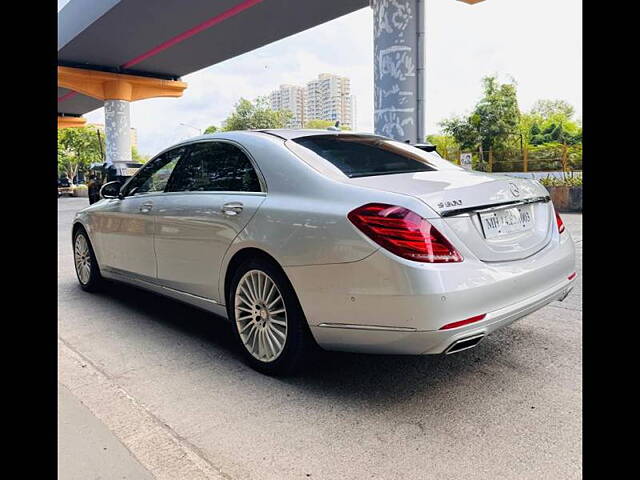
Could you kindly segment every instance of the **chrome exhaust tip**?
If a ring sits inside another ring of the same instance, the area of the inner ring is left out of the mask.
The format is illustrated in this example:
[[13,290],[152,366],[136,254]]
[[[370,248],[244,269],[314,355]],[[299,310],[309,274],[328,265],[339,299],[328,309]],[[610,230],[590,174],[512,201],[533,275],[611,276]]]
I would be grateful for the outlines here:
[[484,332],[479,334],[457,340],[450,345],[445,351],[444,354],[448,355],[472,348],[476,346],[485,336]]
[[564,301],[571,292],[573,288],[574,287],[570,288],[568,288],[564,293],[563,291],[562,295],[556,300],[560,302]]

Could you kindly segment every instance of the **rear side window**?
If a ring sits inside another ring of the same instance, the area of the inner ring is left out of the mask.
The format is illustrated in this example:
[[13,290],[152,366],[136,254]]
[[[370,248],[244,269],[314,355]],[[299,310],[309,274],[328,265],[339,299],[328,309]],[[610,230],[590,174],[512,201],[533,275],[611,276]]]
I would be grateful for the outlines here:
[[261,188],[257,174],[249,158],[236,146],[222,142],[207,142],[193,145],[189,157],[179,163],[174,172],[167,190],[169,192],[192,191],[231,191],[260,192]]
[[455,167],[448,162],[432,154],[425,152],[406,144],[377,136],[357,135],[316,135],[296,138],[294,142],[310,150],[335,166],[350,178],[378,175],[431,171]]

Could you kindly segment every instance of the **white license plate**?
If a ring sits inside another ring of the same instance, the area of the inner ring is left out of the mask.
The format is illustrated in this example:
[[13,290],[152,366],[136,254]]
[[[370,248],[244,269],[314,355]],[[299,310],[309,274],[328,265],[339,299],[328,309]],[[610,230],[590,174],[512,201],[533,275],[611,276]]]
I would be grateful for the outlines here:
[[483,213],[479,214],[485,237],[489,239],[518,232],[522,232],[533,228],[533,220],[532,209],[529,204],[524,206],[504,209],[493,212]]

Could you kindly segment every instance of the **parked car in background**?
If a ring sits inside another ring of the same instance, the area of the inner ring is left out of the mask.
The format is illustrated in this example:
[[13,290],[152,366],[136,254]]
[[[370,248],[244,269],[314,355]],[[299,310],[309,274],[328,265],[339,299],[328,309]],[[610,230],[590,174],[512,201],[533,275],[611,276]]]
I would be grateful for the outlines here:
[[58,197],[62,196],[63,195],[69,195],[69,196],[73,195],[73,187],[69,181],[68,178],[64,177],[60,177],[59,179],[58,177]]
[[124,172],[124,176],[120,177],[116,176],[116,171],[113,166],[109,166],[105,163],[95,163],[90,165],[89,170],[88,195],[90,205],[101,199],[99,193],[102,186],[106,183],[117,179],[124,183],[127,179],[131,177],[138,171],[142,164],[137,162],[130,162],[126,163],[126,169]]
[[142,167],[129,181],[104,184],[101,200],[77,213],[72,230],[75,266],[81,288],[91,292],[105,279],[122,281],[192,304],[228,319],[247,363],[268,374],[286,373],[298,367],[314,344],[329,350],[395,354],[452,354],[475,346],[491,332],[568,295],[575,281],[574,245],[544,187],[537,181],[466,171],[435,154],[380,136],[321,130],[282,130],[225,132],[193,138],[165,150]]

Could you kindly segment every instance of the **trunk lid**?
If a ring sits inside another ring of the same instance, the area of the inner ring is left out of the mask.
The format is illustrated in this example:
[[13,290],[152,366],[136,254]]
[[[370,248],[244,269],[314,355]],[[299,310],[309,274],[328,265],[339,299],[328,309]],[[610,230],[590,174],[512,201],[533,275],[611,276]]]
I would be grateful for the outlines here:
[[[454,169],[445,170],[352,178],[348,181],[355,185],[414,196],[425,203],[440,216],[470,251],[482,261],[495,262],[519,260],[535,254],[549,243],[553,232],[554,212],[546,189],[539,183],[526,179]],[[513,222],[514,226],[501,224],[500,222]],[[496,220],[501,227],[491,228]]]

